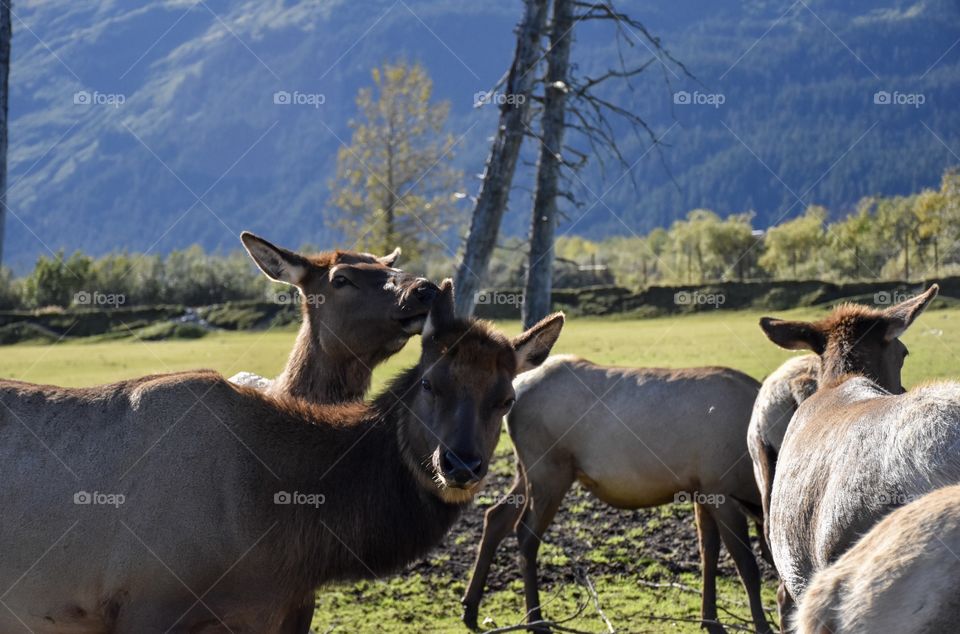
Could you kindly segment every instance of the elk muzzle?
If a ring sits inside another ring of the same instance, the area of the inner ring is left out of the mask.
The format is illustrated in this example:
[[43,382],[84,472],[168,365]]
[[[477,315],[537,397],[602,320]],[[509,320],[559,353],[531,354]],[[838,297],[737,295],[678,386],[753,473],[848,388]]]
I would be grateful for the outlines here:
[[437,286],[425,278],[417,278],[400,274],[392,281],[400,293],[398,321],[404,333],[411,335],[418,334],[422,331],[429,310],[439,291]]

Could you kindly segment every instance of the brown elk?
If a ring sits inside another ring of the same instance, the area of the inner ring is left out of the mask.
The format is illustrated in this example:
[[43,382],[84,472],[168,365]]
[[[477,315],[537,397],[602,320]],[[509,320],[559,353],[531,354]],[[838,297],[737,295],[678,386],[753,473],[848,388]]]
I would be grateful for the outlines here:
[[215,632],[274,634],[310,591],[325,584],[388,574],[423,555],[443,536],[482,483],[499,436],[501,419],[514,403],[513,377],[545,360],[562,327],[563,315],[555,313],[511,341],[483,322],[454,318],[452,285],[448,280],[441,288],[424,327],[421,359],[371,402],[324,406],[233,385],[211,371],[152,376],[95,388],[73,389],[0,381],[0,499],[5,513],[0,528],[0,585],[3,589],[0,632],[28,630],[41,634],[91,633],[140,634]]
[[960,620],[960,599],[957,595],[960,578],[960,487],[956,485],[938,489],[889,514],[832,565],[814,575],[800,602],[795,631],[799,634],[872,634],[877,633],[918,634],[955,631]]
[[[338,250],[311,255],[299,254],[277,246],[249,232],[242,232],[241,240],[250,257],[269,279],[296,287],[298,293],[285,296],[300,301],[301,325],[294,347],[281,374],[273,381],[248,372],[238,373],[229,379],[235,383],[266,390],[275,395],[292,395],[320,404],[333,404],[362,399],[369,388],[374,368],[401,349],[410,337],[420,333],[437,287],[426,279],[409,275],[394,267],[401,253],[399,247],[387,256],[379,257],[366,253]],[[311,591],[283,631],[305,634],[309,631],[315,602]]]
[[236,383],[256,387],[265,387],[275,394],[288,394],[324,404],[339,403],[363,398],[370,385],[373,368],[400,350],[411,336],[419,334],[437,287],[426,279],[414,277],[394,267],[400,253],[399,248],[388,256],[377,257],[370,254],[339,250],[310,255],[299,254],[277,246],[249,232],[243,232],[241,239],[250,256],[268,278],[298,288],[297,298],[301,305],[302,323],[293,349],[282,373],[272,383],[249,373],[240,373],[230,379]]
[[954,384],[923,386],[904,393],[899,374],[908,351],[899,338],[935,297],[938,287],[934,284],[925,293],[883,310],[844,304],[823,320],[814,323],[783,321],[764,317],[760,325],[771,340],[784,348],[813,350],[822,359],[817,391],[800,405],[787,430],[778,459],[770,503],[769,537],[771,550],[783,583],[780,595],[781,612],[784,617],[791,600],[802,595],[812,575],[837,559],[864,533],[906,499],[923,494],[938,486],[960,482],[960,454],[949,449],[960,445],[960,386]]
[[[746,590],[755,626],[760,633],[770,631],[761,605],[759,568],[749,545],[748,526],[741,502],[759,509],[760,499],[746,455],[746,430],[759,384],[748,375],[726,368],[659,369],[603,367],[572,356],[557,356],[514,381],[519,400],[506,422],[515,449],[517,476],[510,494],[486,512],[482,541],[463,601],[465,623],[476,630],[483,587],[498,546],[510,532],[517,532],[528,620],[535,630],[544,630],[538,590],[537,555],[541,538],[553,519],[567,490],[577,481],[603,501],[617,508],[645,508],[687,498],[694,502],[703,572],[701,616],[705,627],[712,633],[725,631],[717,621],[716,576],[721,539],[731,554]],[[513,502],[526,497],[522,507]]]

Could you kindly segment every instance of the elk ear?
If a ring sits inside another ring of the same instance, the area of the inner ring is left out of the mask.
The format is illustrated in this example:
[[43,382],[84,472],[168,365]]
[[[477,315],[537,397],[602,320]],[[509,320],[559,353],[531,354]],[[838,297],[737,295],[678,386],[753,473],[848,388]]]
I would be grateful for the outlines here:
[[826,338],[823,332],[815,325],[811,323],[798,321],[786,321],[768,317],[763,317],[760,321],[760,326],[769,339],[782,348],[794,350],[810,350],[818,354],[822,354],[826,348]]
[[515,351],[517,360],[517,374],[536,368],[545,361],[559,336],[565,321],[565,316],[561,311],[546,317],[526,331],[514,338],[511,342]]
[[394,267],[398,259],[402,252],[400,247],[396,247],[393,252],[388,255],[377,258],[380,263],[386,266],[390,267]]
[[241,240],[245,248],[260,270],[269,278],[275,281],[295,285],[302,283],[310,264],[303,256],[277,246],[252,233],[245,231],[241,234]]
[[441,282],[438,293],[431,304],[429,312],[422,331],[422,338],[427,339],[449,327],[455,320],[454,295],[454,289],[452,280],[448,278]]
[[927,291],[920,295],[890,307],[884,311],[885,319],[887,323],[887,329],[884,337],[885,341],[889,342],[901,336],[914,321],[925,309],[938,293],[940,287],[934,283]]

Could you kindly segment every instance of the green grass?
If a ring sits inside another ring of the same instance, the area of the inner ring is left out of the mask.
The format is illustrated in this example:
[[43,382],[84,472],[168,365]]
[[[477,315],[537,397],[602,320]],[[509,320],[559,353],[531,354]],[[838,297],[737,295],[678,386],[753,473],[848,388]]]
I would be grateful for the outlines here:
[[[19,344],[0,348],[0,377],[66,385],[91,385],[144,374],[202,367],[213,368],[229,375],[244,369],[272,377],[282,368],[295,334],[290,328],[264,332],[211,334],[202,339],[147,342],[127,340],[91,342],[80,341],[48,345]],[[713,312],[645,320],[588,318],[570,319],[554,352],[574,353],[600,363],[627,365],[691,366],[711,364],[733,366],[761,379],[791,354],[770,344],[757,326],[758,312]],[[466,579],[410,575],[326,589],[320,595],[315,625],[320,631],[437,632],[463,632],[459,619],[459,601]],[[652,558],[643,579],[618,576],[593,577],[604,613],[624,632],[700,632],[694,620],[699,610],[699,579],[692,575],[673,576]],[[903,371],[905,386],[933,378],[954,378],[960,373],[960,309],[946,309],[925,313],[903,339],[912,352]],[[485,595],[480,617],[494,615],[498,626],[514,624],[523,619],[522,586],[518,579],[506,590]],[[570,584],[559,587],[542,586],[546,614],[555,617],[573,614],[586,597],[578,586]],[[618,557],[646,561],[641,544],[644,526],[630,527],[627,541],[598,545],[585,563]],[[748,617],[743,590],[734,577],[719,580],[720,605],[742,618]],[[419,349],[416,340],[375,374],[375,389],[400,368],[414,363]],[[606,631],[592,604],[570,626],[587,631]],[[542,565],[564,565],[564,554],[544,545]],[[495,469],[509,469],[509,448],[504,442],[498,449]],[[824,313],[813,309],[778,312],[783,317],[814,318]],[[678,582],[688,587],[651,588],[649,580]],[[775,605],[774,588],[768,584],[764,589],[765,605]],[[511,334],[520,331],[517,322],[499,324]],[[458,544],[472,550],[474,544]],[[514,548],[509,539],[504,548]],[[655,528],[655,519],[646,528]]]
[[[287,328],[261,332],[218,332],[197,340],[150,341],[123,340],[96,342],[74,341],[51,345],[21,344],[0,347],[0,377],[71,386],[92,385],[145,374],[199,368],[214,368],[229,376],[242,369],[273,377],[282,368],[294,339],[294,331]],[[761,379],[792,353],[778,349],[766,339],[756,324],[761,313],[746,311],[720,311],[642,320],[599,318],[570,319],[554,351],[558,353],[573,353],[599,363],[620,365],[665,366],[727,365]],[[932,378],[960,376],[960,309],[946,309],[925,313],[903,338],[912,353],[904,369],[905,385]],[[376,372],[374,390],[399,369],[415,363],[419,348],[416,339]],[[796,318],[816,318],[823,311],[808,309],[778,312],[777,316]],[[505,322],[499,325],[509,333],[519,333],[519,323]]]

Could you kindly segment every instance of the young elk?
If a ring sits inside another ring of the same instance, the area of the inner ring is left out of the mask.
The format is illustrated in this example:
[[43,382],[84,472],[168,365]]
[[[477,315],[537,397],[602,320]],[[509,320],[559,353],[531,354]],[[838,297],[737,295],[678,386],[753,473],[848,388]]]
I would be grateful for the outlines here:
[[559,334],[564,318],[557,313],[510,341],[485,323],[454,318],[452,283],[443,284],[425,325],[420,363],[403,373],[374,402],[323,406],[233,385],[212,371],[153,376],[95,388],[71,389],[0,380],[0,497],[5,521],[0,524],[0,584],[4,589],[0,632],[146,634],[216,632],[275,634],[310,590],[334,582],[385,575],[424,555],[443,536],[482,483],[499,436],[501,421],[514,402],[513,377],[543,361]]
[[956,631],[960,615],[960,599],[957,594],[960,581],[960,486],[955,485],[936,490],[889,514],[832,565],[815,574],[800,602],[795,630],[800,634],[869,634],[880,633],[915,634]]
[[340,250],[307,256],[278,247],[252,233],[243,232],[240,239],[250,256],[268,278],[297,287],[301,301],[302,322],[294,348],[282,373],[272,382],[247,372],[237,374],[230,380],[238,384],[265,388],[274,394],[287,394],[324,404],[340,403],[363,398],[370,384],[373,368],[400,350],[411,336],[420,333],[430,305],[438,288],[426,279],[412,276],[394,268],[400,249],[385,257]]
[[[706,629],[713,633],[725,631],[716,621],[716,574],[721,539],[731,553],[747,593],[756,630],[769,632],[760,598],[760,574],[749,544],[747,520],[741,511],[740,502],[759,507],[760,500],[750,465],[744,460],[746,429],[759,384],[747,375],[728,368],[658,369],[602,367],[572,356],[557,356],[514,381],[519,400],[506,421],[517,459],[517,476],[509,496],[486,512],[482,541],[463,601],[465,623],[476,630],[483,587],[498,545],[512,531],[517,532],[529,623],[542,622],[536,560],[541,538],[550,524],[567,490],[576,480],[605,503],[618,508],[640,508],[669,503],[679,496],[694,500],[703,571],[701,615]],[[524,495],[527,503],[521,508],[511,503]]]
[[787,430],[778,459],[770,503],[769,545],[782,580],[781,610],[784,614],[791,598],[802,595],[812,575],[832,563],[880,519],[907,500],[943,485],[960,482],[960,452],[953,450],[960,445],[960,385],[953,383],[927,385],[904,393],[899,374],[908,349],[898,339],[936,295],[938,288],[935,284],[923,294],[882,311],[857,305],[841,306],[825,319],[816,323],[782,321],[765,317],[760,324],[770,339],[784,348],[814,350],[822,359],[818,390],[800,405]]
[[763,521],[765,537],[768,524],[770,492],[772,488],[777,457],[788,425],[799,404],[816,390],[821,361],[817,355],[808,354],[790,358],[764,380],[754,405],[747,433],[747,444],[753,464],[754,474],[761,496]]
[[[241,240],[249,255],[269,279],[297,287],[301,304],[301,328],[285,368],[278,378],[272,381],[248,372],[238,373],[229,379],[235,383],[266,390],[275,395],[290,395],[320,404],[333,404],[362,399],[370,385],[373,368],[400,350],[411,336],[420,333],[430,305],[438,288],[427,280],[409,275],[394,267],[400,254],[399,248],[389,255],[378,258],[370,254],[339,250],[307,256],[278,247],[250,232],[242,232]],[[283,629],[296,634],[309,633],[315,602],[312,590]]]

